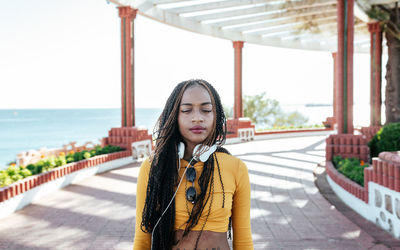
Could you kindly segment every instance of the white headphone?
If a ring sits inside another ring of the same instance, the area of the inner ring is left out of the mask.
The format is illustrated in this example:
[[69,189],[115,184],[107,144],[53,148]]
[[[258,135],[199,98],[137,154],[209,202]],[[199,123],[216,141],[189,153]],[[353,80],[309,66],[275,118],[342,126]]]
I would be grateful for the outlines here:
[[[197,144],[199,145],[196,145],[193,151],[193,156],[194,160],[203,162],[207,161],[210,156],[216,151],[217,147],[217,145],[214,145],[210,147],[206,145],[201,144]],[[178,146],[178,153],[179,159],[183,159],[184,156],[185,146],[183,142],[180,142]]]
[[[210,156],[216,151],[217,147],[217,145],[213,145],[210,147],[206,145],[201,144],[197,144],[199,145],[196,145],[193,151],[193,156],[189,162],[181,178],[174,194],[169,203],[165,209],[156,223],[152,231],[151,236],[151,250],[153,247],[153,233],[163,216],[170,206],[175,197],[178,190],[181,184],[187,170],[187,167],[194,161],[198,162],[199,161],[203,162],[207,161]],[[180,160],[183,159],[185,150],[185,146],[183,142],[180,142],[178,146],[178,151],[179,163],[178,173],[180,169]]]

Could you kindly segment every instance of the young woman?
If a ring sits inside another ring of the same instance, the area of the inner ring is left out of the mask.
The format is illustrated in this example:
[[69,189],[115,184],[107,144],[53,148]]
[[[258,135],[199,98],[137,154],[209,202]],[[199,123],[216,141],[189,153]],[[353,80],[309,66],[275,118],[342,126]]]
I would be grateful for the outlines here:
[[230,155],[227,150],[221,147],[225,140],[226,130],[226,121],[219,95],[209,83],[203,80],[190,80],[178,84],[172,92],[158,121],[156,128],[156,145],[152,157],[144,161],[140,169],[137,186],[136,207],[136,221],[134,245],[135,250],[149,249],[164,250],[171,249],[176,250],[203,249],[228,250],[227,232],[233,227],[233,250],[246,250],[253,249],[250,221],[250,186],[247,166],[240,160]]

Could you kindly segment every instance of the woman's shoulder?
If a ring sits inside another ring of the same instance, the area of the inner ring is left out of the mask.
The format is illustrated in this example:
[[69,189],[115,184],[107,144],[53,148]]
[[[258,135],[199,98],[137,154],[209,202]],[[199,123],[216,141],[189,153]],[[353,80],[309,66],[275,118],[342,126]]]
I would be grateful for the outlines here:
[[151,161],[149,157],[145,159],[144,159],[142,163],[141,162],[140,170],[139,172],[141,176],[146,175],[144,176],[148,176],[150,171],[151,165]]
[[230,165],[230,166],[234,165],[239,167],[240,165],[244,165],[243,161],[237,157],[234,156],[223,152],[217,152],[216,154],[218,161],[219,161],[223,164]]
[[151,161],[149,157],[148,157],[144,159],[141,165],[142,169],[144,167],[145,168],[149,168],[151,165]]

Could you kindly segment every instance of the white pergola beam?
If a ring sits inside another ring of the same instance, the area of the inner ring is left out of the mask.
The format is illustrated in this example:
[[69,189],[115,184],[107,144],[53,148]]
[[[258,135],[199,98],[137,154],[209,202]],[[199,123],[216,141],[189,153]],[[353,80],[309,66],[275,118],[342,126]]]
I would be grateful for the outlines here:
[[[198,33],[233,41],[243,41],[249,43],[280,47],[311,50],[323,50],[336,51],[337,47],[337,40],[336,35],[332,36],[327,33],[329,31],[334,33],[337,27],[334,22],[336,9],[336,0],[308,0],[288,1],[283,4],[279,2],[284,0],[272,0],[268,1],[254,0],[230,0],[224,1],[220,0],[206,3],[204,1],[154,0],[109,0],[119,6],[127,5],[138,9],[138,13],[142,15],[178,28]],[[315,22],[320,23],[320,27],[325,27],[320,35],[309,34],[309,32],[302,32],[295,37],[296,25],[301,25],[302,21],[309,22],[311,18]],[[360,41],[355,36],[355,50],[358,52],[363,51],[367,51],[365,41]],[[363,28],[355,27],[355,31],[365,35],[360,37],[365,40],[368,33],[366,24],[362,22]],[[262,4],[262,6],[231,10],[226,6],[239,7],[246,5],[252,6],[252,4]],[[186,13],[192,13],[186,11],[202,11],[207,14],[197,15],[182,15],[183,11]],[[163,6],[163,4],[171,4],[171,6],[177,6],[192,5],[190,6],[175,8],[176,7]],[[216,9],[222,12],[214,13],[207,13],[208,10],[212,11]],[[239,25],[242,27],[224,28],[230,25]],[[230,18],[235,20],[217,21],[224,18]],[[249,32],[251,29],[260,29],[259,31]],[[329,18],[332,18],[333,23],[329,23]],[[213,23],[212,20],[218,20]]]
[[[296,22],[298,23],[292,23],[285,26],[283,26],[273,27],[273,29],[269,29],[256,31],[251,33],[255,35],[260,35],[264,37],[266,35],[273,35],[277,33],[282,33],[280,32],[286,31],[290,33],[298,33],[302,31],[302,33],[310,33],[306,30],[299,30],[299,27],[304,23],[300,22]],[[335,16],[331,18],[319,19],[315,19],[318,20],[318,27],[323,27],[332,25],[336,25],[336,16]]]
[[[279,13],[264,12],[262,15],[253,16],[237,19],[224,21],[214,22],[210,22],[212,25],[222,27],[226,26],[230,26],[242,24],[246,24],[250,25],[254,22],[264,21],[269,21],[273,22],[275,18],[276,21],[285,20],[290,21],[296,18],[309,16],[319,14],[324,14],[327,12],[337,12],[336,6],[328,7],[327,6],[323,8],[319,7],[315,7],[311,8],[306,12],[303,10],[286,10]],[[195,18],[196,21],[200,19]]]
[[244,8],[251,8],[251,6],[257,7],[258,5],[262,5],[266,8],[263,12],[272,11],[278,9],[283,9],[304,8],[309,7],[313,5],[324,4],[334,2],[331,0],[297,0],[280,3],[275,3],[278,1],[274,0],[230,0],[226,1],[204,4],[200,4],[191,6],[168,9],[169,12],[184,14],[187,13],[210,11],[221,10],[234,7],[246,9]]
[[265,28],[274,26],[278,26],[285,25],[289,23],[297,23],[303,21],[303,22],[308,21],[312,21],[309,19],[317,19],[328,18],[337,17],[335,9],[330,11],[326,12],[315,12],[307,13],[300,15],[296,15],[288,18],[280,19],[264,19],[264,21],[263,22],[253,23],[248,24],[244,23],[241,26],[237,27],[230,28],[229,26],[227,27],[221,27],[224,29],[232,29],[236,31],[243,32],[254,29]]
[[398,2],[395,0],[369,0],[369,2],[371,5],[375,5],[390,4]]
[[228,0],[230,1],[225,1],[209,3],[205,4],[199,4],[185,7],[181,7],[173,8],[168,9],[169,12],[176,13],[184,14],[187,13],[203,11],[212,11],[220,9],[230,8],[235,7],[239,7],[249,5],[254,5],[259,4],[268,5],[268,1],[262,0]]

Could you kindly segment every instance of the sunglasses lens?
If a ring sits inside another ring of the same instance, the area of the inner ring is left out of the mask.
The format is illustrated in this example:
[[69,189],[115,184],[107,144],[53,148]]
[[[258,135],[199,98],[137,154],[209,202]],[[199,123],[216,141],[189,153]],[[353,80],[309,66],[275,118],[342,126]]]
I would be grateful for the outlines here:
[[194,168],[192,167],[191,167],[187,169],[186,174],[186,179],[190,182],[194,182],[196,178],[196,172]]
[[186,197],[189,202],[194,202],[196,198],[196,191],[194,187],[189,187],[186,191]]

